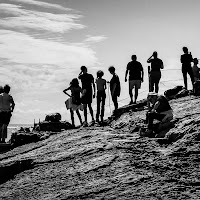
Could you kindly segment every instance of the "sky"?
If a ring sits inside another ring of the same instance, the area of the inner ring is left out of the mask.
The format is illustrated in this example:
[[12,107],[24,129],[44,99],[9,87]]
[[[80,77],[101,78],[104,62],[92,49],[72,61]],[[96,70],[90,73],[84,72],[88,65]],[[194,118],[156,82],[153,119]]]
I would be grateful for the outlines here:
[[[131,55],[136,54],[138,61],[142,63],[145,75],[145,79],[139,92],[138,100],[146,98],[148,90],[148,78],[147,69],[148,65],[146,61],[154,51],[158,51],[158,57],[163,60],[164,66],[161,80],[159,93],[163,93],[167,89],[173,88],[178,85],[183,85],[181,70],[180,56],[182,53],[182,47],[186,45],[194,57],[200,58],[200,42],[199,38],[200,28],[200,0],[194,0],[77,0],[0,0],[0,85],[10,84],[11,88],[10,94],[13,96],[16,105],[10,124],[32,124],[34,120],[37,122],[45,119],[46,114],[58,112],[62,115],[62,120],[70,121],[70,117],[69,110],[66,110],[64,102],[68,98],[62,91],[69,86],[70,81],[78,76],[82,65],[87,66],[88,70],[96,79],[96,70],[104,70],[104,79],[109,80],[112,78],[108,71],[108,67],[112,65],[116,68],[116,72],[120,78],[122,90],[119,100],[119,107],[129,103],[128,84],[124,79],[127,63],[131,61]],[[108,88],[106,103],[106,117],[110,115],[113,109],[113,105]],[[95,113],[96,109],[96,99],[94,99],[92,104]]]

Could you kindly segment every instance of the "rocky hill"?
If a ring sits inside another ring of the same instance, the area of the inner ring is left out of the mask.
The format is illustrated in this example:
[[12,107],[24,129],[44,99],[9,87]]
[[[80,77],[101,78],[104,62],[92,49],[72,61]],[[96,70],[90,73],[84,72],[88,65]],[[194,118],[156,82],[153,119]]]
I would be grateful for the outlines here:
[[200,139],[200,97],[188,96],[179,99],[171,100],[170,103],[174,111],[174,118],[172,122],[157,133],[156,138],[148,137],[141,137],[139,133],[141,128],[146,126],[144,123],[146,110],[132,110],[122,113],[117,119],[112,121],[108,126],[101,127],[95,126],[65,131],[51,136],[44,140],[34,143],[23,145],[0,155],[0,199],[18,200],[25,199],[31,200],[34,199],[42,200],[49,199],[106,199],[172,199],[200,199],[200,169],[199,161],[200,147],[199,143]]

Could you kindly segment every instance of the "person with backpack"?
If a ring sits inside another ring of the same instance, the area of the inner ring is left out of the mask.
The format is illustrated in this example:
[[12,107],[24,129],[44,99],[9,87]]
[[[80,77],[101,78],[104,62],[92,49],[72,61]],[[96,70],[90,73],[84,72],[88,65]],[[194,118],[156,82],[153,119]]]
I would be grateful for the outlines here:
[[[104,72],[100,70],[98,71],[97,72],[96,86],[97,90],[97,109],[96,118],[96,122],[99,122],[99,114],[101,118],[101,123],[103,123],[104,111],[106,95],[105,90],[107,89],[106,84],[106,80],[101,77],[104,75]],[[100,106],[101,108],[101,116],[100,113]]]
[[158,58],[158,53],[155,51],[154,51],[151,57],[148,58],[147,63],[151,63],[150,75],[149,79],[150,77],[150,92],[154,92],[154,88],[155,88],[155,92],[158,93],[159,89],[159,84],[161,77],[161,69],[165,68],[164,67],[163,62],[162,60]]
[[[82,124],[82,119],[79,110],[83,110],[81,102],[81,94],[83,91],[79,85],[78,79],[76,78],[75,78],[70,82],[70,86],[66,89],[63,90],[64,93],[70,97],[65,103],[68,110],[69,108],[70,110],[72,125],[74,127],[75,127],[74,116],[74,111],[76,111],[76,113],[79,119],[81,126]],[[66,92],[69,90],[71,91],[71,95],[70,95]]]

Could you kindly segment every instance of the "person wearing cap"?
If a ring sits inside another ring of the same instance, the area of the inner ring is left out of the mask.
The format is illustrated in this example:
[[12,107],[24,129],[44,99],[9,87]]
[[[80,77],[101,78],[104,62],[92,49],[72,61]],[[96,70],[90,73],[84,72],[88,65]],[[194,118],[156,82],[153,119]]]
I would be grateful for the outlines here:
[[154,51],[151,57],[148,58],[147,63],[151,63],[150,76],[150,92],[154,92],[154,88],[155,88],[155,92],[158,93],[159,89],[159,84],[161,77],[161,69],[165,68],[164,67],[163,62],[162,60],[158,58],[158,53],[155,51]]
[[148,124],[148,128],[149,130],[153,130],[153,120],[156,119],[162,122],[171,121],[169,120],[173,119],[173,112],[171,107],[167,99],[162,95],[158,95],[157,93],[151,92],[150,92],[147,97],[147,101],[148,111],[146,116],[147,118],[146,120]]
[[193,61],[194,64],[192,68],[194,77],[194,80],[195,82],[200,79],[200,68],[198,66],[198,59],[196,58],[194,58]]
[[[127,76],[129,72],[129,92],[130,98],[131,100],[129,104],[136,104],[137,99],[138,95],[138,91],[141,87],[141,82],[143,82],[143,78],[144,74],[143,68],[141,63],[137,61],[137,57],[136,55],[132,55],[131,59],[133,60],[127,64],[127,66],[125,74],[125,82],[127,82]],[[134,103],[133,100],[133,95],[132,91],[134,87],[135,89],[135,94]]]
[[9,94],[10,90],[10,86],[9,85],[5,85],[3,89],[3,93],[0,94],[0,123],[2,127],[1,128],[0,134],[1,136],[1,142],[4,143],[5,143],[5,139],[7,138],[7,127],[10,122],[11,117],[15,106],[15,103],[12,96]]
[[[100,70],[98,71],[97,72],[96,86],[97,90],[97,109],[96,118],[96,122],[99,122],[99,114],[101,118],[101,124],[103,121],[104,115],[105,103],[106,95],[105,91],[107,87],[106,86],[106,80],[101,77],[104,75],[104,72]],[[101,108],[101,116],[100,113],[100,106]]]
[[193,58],[191,52],[188,52],[188,48],[186,47],[181,48],[183,49],[184,54],[182,55],[181,56],[180,60],[182,64],[182,72],[184,81],[185,89],[187,89],[187,75],[188,73],[191,79],[192,85],[194,84],[194,78],[193,71],[191,66],[191,62],[193,62]]

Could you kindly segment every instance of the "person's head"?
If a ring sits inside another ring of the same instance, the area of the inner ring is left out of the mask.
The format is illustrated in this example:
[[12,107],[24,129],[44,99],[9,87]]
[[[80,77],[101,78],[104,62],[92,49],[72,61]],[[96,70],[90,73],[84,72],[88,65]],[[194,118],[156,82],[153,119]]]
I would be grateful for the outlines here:
[[3,89],[4,92],[8,94],[10,91],[10,86],[6,84]]
[[198,64],[198,59],[196,58],[193,59],[194,64],[198,65],[196,64]]
[[156,58],[157,58],[158,54],[155,50],[153,53],[153,57]]
[[100,70],[98,71],[97,72],[97,78],[101,78],[104,74],[104,72]]
[[153,105],[155,103],[158,97],[158,94],[154,92],[149,92],[147,97],[147,101],[151,102]]
[[79,86],[79,82],[77,78],[76,78],[72,79],[72,81],[70,83],[70,84],[72,87],[76,87]]
[[134,62],[135,61],[137,60],[137,56],[136,55],[132,55],[131,58]]
[[81,68],[80,68],[83,73],[87,73],[87,67],[85,66],[81,66]]
[[0,85],[0,94],[4,92],[2,85],[1,87]]
[[184,53],[188,53],[188,48],[186,47],[184,47],[182,48]]
[[114,66],[110,66],[108,69],[108,71],[112,74],[116,73],[115,72],[115,67]]

